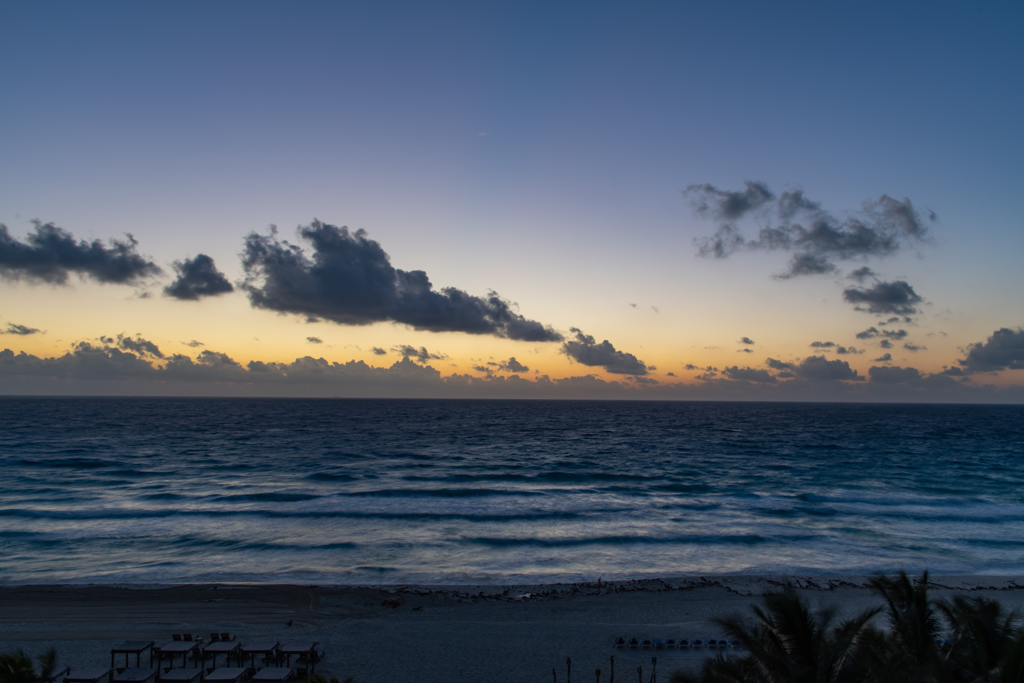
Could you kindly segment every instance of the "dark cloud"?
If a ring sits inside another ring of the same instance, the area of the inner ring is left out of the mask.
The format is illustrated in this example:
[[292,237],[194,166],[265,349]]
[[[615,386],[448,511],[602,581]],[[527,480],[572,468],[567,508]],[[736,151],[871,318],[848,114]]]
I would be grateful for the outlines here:
[[210,257],[200,253],[195,258],[176,261],[171,265],[177,274],[176,280],[164,289],[165,295],[181,300],[197,300],[202,297],[219,295],[234,292],[234,287],[216,267],[214,260]]
[[856,310],[866,311],[875,314],[887,314],[912,315],[917,313],[916,305],[920,304],[923,300],[906,281],[898,280],[891,282],[878,282],[869,288],[861,288],[853,287],[843,290],[843,297],[847,302],[855,305]]
[[894,348],[892,342],[887,339],[883,339],[879,342],[879,346],[884,349],[890,349]]
[[27,336],[35,334],[44,334],[41,330],[18,324],[8,322],[6,331],[0,332],[0,334],[7,334],[12,335]]
[[[160,350],[156,344],[143,338],[138,333],[134,339],[123,334],[117,334],[116,345],[120,348],[141,355],[148,355],[157,358],[164,358],[164,354]],[[101,341],[108,343],[112,343],[115,341],[109,338],[101,337]]]
[[879,330],[872,326],[865,330],[856,334],[856,338],[861,339],[870,339],[880,337],[887,339],[901,340],[908,336],[908,332],[902,329],[896,330]]
[[110,240],[108,246],[99,241],[76,241],[69,232],[52,224],[33,220],[34,229],[22,242],[12,238],[6,225],[0,224],[0,277],[12,280],[23,279],[54,284],[65,284],[72,273],[104,283],[132,284],[162,272],[158,265],[138,254],[136,240],[129,234],[126,241]]
[[675,373],[671,372],[667,372],[666,375],[666,376],[671,377],[676,377]]
[[527,319],[514,311],[514,305],[492,292],[484,298],[450,287],[435,291],[425,272],[395,269],[383,249],[361,230],[352,233],[347,229],[315,221],[298,229],[299,238],[311,244],[312,252],[307,255],[303,248],[277,239],[276,230],[265,236],[252,233],[245,240],[242,261],[246,276],[243,285],[253,306],[285,313],[294,313],[347,325],[363,325],[381,321],[398,322],[420,330],[487,334],[516,340],[538,342],[563,341],[562,335],[541,323]]
[[315,344],[323,344],[322,339],[312,336],[310,336],[306,338],[307,342]]
[[802,276],[813,275],[821,275],[831,273],[837,270],[837,267],[830,262],[826,257],[814,254],[806,253],[801,253],[792,255],[787,271],[774,275],[773,277],[780,280],[784,280]]
[[870,267],[864,266],[851,272],[847,277],[859,283],[863,283],[866,279],[872,279],[876,278],[875,272]]
[[1006,369],[1011,369],[1015,370],[1024,369],[1024,329],[1020,328],[1014,329],[1002,328],[997,330],[983,343],[970,344],[967,349],[967,356],[957,362],[967,373],[990,372]]
[[692,184],[683,192],[688,198],[694,211],[697,215],[719,221],[729,222],[740,219],[749,213],[775,200],[775,196],[764,182],[746,181],[744,191],[723,191],[710,184]]
[[702,369],[697,366],[693,364],[687,363],[684,367],[685,370],[692,371],[700,370]]
[[372,349],[372,353],[376,355],[381,356],[386,355],[387,351],[382,348],[378,347],[373,347]]
[[[833,261],[874,258],[890,255],[909,245],[923,242],[927,238],[928,228],[909,199],[898,200],[883,194],[878,200],[863,202],[861,212],[843,219],[837,218],[798,190],[782,193],[777,198],[763,182],[746,182],[744,190],[737,192],[721,190],[710,184],[688,186],[685,192],[696,215],[716,221],[718,226],[714,235],[696,240],[699,256],[725,258],[738,250],[787,251],[793,254],[787,270],[775,277],[782,279],[800,276],[831,273],[837,269]],[[745,218],[755,218],[761,225],[756,238],[747,238],[735,224]],[[851,275],[859,281],[874,275],[870,269],[860,268]],[[929,212],[928,220],[935,220],[934,215]]]
[[492,369],[488,367],[480,365],[475,365],[471,367],[476,371],[490,374],[494,373]]
[[896,366],[874,366],[869,369],[868,373],[872,383],[887,384],[906,384],[919,382],[922,378],[921,374],[916,368],[910,367],[905,368]]
[[953,376],[965,376],[966,374],[961,368],[957,367],[944,367],[943,372],[938,374]]
[[892,362],[892,357],[890,353],[886,353],[881,356],[875,359],[874,358],[874,362]]
[[772,369],[782,371],[792,371],[796,369],[796,366],[792,363],[782,361],[771,358],[767,358],[766,364]]
[[607,339],[598,345],[593,337],[585,334],[577,328],[570,328],[570,332],[576,336],[563,344],[561,351],[570,358],[581,364],[594,367],[603,367],[608,373],[631,375],[645,375],[647,371],[645,363],[632,354],[616,350]]
[[815,341],[810,344],[810,347],[815,348],[833,348],[837,345],[831,341]]
[[909,351],[914,352],[927,349],[927,347],[910,343],[908,342],[903,345],[904,348]]
[[799,378],[813,382],[826,382],[847,380],[862,381],[863,377],[855,370],[851,369],[848,362],[843,360],[829,360],[824,356],[810,356],[801,362],[794,371]]
[[499,364],[499,370],[514,373],[528,373],[530,368],[518,362],[515,357],[511,357],[506,361],[504,361]]
[[755,345],[754,341],[748,337],[744,336],[738,341],[738,343],[746,345]]
[[183,345],[193,348],[194,348],[205,345],[203,343],[195,340],[192,340],[188,342],[182,342]]
[[398,353],[404,358],[409,358],[421,363],[425,363],[431,360],[444,360],[448,358],[446,354],[432,353],[422,346],[418,348],[410,345],[400,345],[391,349]]
[[747,367],[741,368],[737,366],[723,368],[723,374],[730,379],[734,380],[768,384],[777,383],[777,378],[766,370]]
[[645,368],[650,372],[652,372],[657,370],[657,366],[651,365],[649,365]]
[[840,345],[836,345],[835,351],[837,355],[845,355],[849,354],[856,355],[863,353],[863,351],[859,350],[855,347],[845,347]]
[[754,351],[750,349],[744,348],[745,349],[740,349],[736,351],[739,352],[751,354],[755,352]]

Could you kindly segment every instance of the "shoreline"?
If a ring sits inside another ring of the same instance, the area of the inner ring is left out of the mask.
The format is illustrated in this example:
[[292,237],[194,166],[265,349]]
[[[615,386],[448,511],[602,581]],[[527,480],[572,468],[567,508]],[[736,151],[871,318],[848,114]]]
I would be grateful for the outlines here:
[[[612,654],[623,671],[649,665],[652,656],[658,656],[659,672],[698,668],[708,652],[615,650],[612,638],[702,638],[723,636],[711,620],[731,614],[747,614],[761,596],[791,582],[814,608],[835,604],[841,618],[882,602],[867,587],[870,575],[813,576],[768,574],[691,577],[602,582],[492,585],[307,585],[283,584],[68,585],[0,586],[0,651],[22,648],[35,657],[50,646],[57,648],[59,666],[109,666],[109,649],[125,639],[139,638],[161,642],[182,631],[202,636],[229,631],[241,641],[267,637],[281,640],[315,640],[326,655],[317,671],[342,679],[353,674],[357,681],[442,681],[478,679],[513,682],[547,680],[554,666],[563,674],[566,658],[571,656],[575,671],[607,669]],[[934,599],[965,592],[1001,600],[1008,608],[1024,607],[1024,577],[1017,575],[944,575],[929,577]]]

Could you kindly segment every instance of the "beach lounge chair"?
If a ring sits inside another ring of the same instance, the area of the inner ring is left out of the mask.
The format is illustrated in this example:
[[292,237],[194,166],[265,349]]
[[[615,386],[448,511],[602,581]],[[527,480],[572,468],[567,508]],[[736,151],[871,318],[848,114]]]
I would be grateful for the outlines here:
[[665,641],[664,645],[668,649],[676,649],[677,645],[676,640],[670,638]]
[[655,639],[652,641],[653,647],[653,648],[657,650],[664,649],[664,645],[662,641],[659,639]]
[[689,642],[689,647],[692,649],[700,649],[703,645],[703,641],[696,639],[691,639]]
[[728,649],[729,645],[728,641],[724,640],[719,640],[718,643],[718,648],[721,649]]
[[641,649],[645,650],[650,649],[652,648],[652,644],[651,640],[647,639],[644,639],[641,643]]
[[628,641],[628,645],[629,649],[638,649],[639,645],[638,639],[637,641],[636,637],[632,638]]
[[210,641],[213,642],[219,642],[220,640],[220,635],[217,633],[211,633]]
[[180,634],[172,634],[172,639],[175,641],[182,641],[182,635]]
[[618,636],[613,642],[614,646],[618,649],[622,649],[626,647],[626,642],[624,638]]
[[187,634],[183,634],[183,637],[184,641],[191,642],[193,641],[192,634],[191,634],[185,633]]
[[231,642],[235,640],[235,636],[232,636],[228,633],[224,633],[223,631],[220,635],[222,641],[224,641]]

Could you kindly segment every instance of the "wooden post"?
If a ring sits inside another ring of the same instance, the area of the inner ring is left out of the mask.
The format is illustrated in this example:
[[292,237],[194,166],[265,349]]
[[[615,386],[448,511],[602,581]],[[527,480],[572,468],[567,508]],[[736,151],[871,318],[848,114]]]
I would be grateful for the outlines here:
[[571,683],[571,658],[567,657],[567,683]]
[[613,654],[610,658],[610,683],[614,683],[614,665],[615,657]]

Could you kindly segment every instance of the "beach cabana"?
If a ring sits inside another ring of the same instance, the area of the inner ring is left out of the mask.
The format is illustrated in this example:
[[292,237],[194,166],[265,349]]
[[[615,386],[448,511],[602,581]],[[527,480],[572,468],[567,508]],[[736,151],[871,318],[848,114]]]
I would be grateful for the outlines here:
[[317,660],[316,646],[319,641],[294,641],[286,643],[278,649],[279,656],[285,656],[287,665],[291,665],[291,656],[297,656],[300,662],[304,663],[307,675],[310,671],[315,672],[315,663]]
[[256,655],[263,655],[267,660],[272,659],[276,659],[279,645],[279,641],[272,639],[260,639],[242,646],[241,651],[243,660],[245,656],[250,656],[250,666],[255,668],[255,659]]
[[125,654],[125,667],[128,667],[128,659],[130,654],[136,654],[136,667],[140,667],[140,662],[141,654],[148,649],[150,653],[150,663],[152,666],[154,641],[136,640],[129,640],[116,647],[111,649],[111,667],[114,667],[115,658],[117,654]]
[[204,683],[244,683],[246,677],[248,672],[248,668],[220,668],[204,675],[203,679]]
[[154,654],[158,663],[162,663],[163,659],[169,659],[172,667],[174,666],[174,661],[176,657],[181,656],[182,667],[186,666],[189,655],[197,652],[201,643],[194,641],[173,641],[162,645],[154,649]]
[[147,683],[155,680],[159,672],[159,669],[149,668],[128,668],[116,675],[114,679],[115,683]]
[[71,669],[67,676],[63,678],[64,683],[112,683],[113,669],[100,667],[82,667]]
[[295,673],[295,669],[282,667],[264,667],[257,672],[251,680],[252,682],[269,683],[286,683],[291,680]]
[[161,673],[159,677],[160,683],[199,683],[202,679],[204,673],[204,669],[182,668],[176,668],[165,673]]
[[203,666],[205,667],[207,657],[212,657],[212,666],[217,667],[217,655],[224,654],[226,657],[225,665],[230,665],[232,655],[234,655],[239,664],[241,663],[240,647],[239,643],[219,641],[220,642],[213,642],[203,648],[202,653]]

